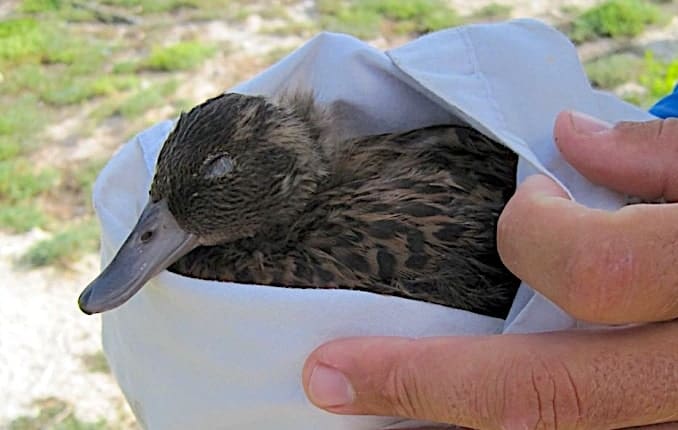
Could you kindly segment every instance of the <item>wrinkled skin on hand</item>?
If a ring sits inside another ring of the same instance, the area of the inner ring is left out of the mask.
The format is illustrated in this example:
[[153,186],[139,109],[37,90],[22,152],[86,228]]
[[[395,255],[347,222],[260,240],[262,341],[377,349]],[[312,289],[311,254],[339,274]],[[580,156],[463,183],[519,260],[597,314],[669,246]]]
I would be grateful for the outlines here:
[[535,334],[411,339],[392,337],[341,339],[321,346],[309,356],[302,375],[307,396],[316,405],[333,413],[399,416],[480,429],[602,429],[641,428],[660,430],[678,427],[678,209],[678,133],[678,119],[610,125],[577,113],[565,112],[558,116],[553,134],[564,158],[594,183],[650,201],[661,198],[668,203],[631,205],[612,212],[590,209],[569,200],[566,193],[549,178],[537,174],[523,182],[503,212],[498,227],[500,255],[509,269],[577,319],[604,324],[642,323],[612,330],[579,330]]

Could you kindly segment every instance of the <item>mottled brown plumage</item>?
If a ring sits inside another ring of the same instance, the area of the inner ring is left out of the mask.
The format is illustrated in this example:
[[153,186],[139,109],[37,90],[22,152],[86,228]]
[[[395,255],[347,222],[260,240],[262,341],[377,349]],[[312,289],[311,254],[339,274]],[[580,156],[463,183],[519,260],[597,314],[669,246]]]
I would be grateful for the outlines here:
[[506,315],[519,282],[502,264],[496,250],[496,219],[515,187],[516,154],[469,127],[438,125],[402,133],[378,135],[342,140],[330,111],[317,106],[311,97],[298,94],[271,101],[261,97],[227,94],[209,100],[183,115],[162,148],[150,194],[152,202],[164,202],[181,229],[196,238],[200,244],[169,267],[173,271],[191,277],[280,286],[358,289],[411,298],[501,317]]

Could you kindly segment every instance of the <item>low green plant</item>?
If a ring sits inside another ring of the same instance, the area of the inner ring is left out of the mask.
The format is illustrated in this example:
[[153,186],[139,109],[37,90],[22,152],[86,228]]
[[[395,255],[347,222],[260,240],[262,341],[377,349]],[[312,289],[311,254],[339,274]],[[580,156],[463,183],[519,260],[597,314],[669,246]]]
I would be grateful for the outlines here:
[[579,43],[601,37],[632,37],[641,33],[648,25],[660,23],[664,20],[660,9],[648,2],[640,0],[609,0],[588,10],[574,20],[569,36],[574,42]]
[[374,11],[364,7],[360,7],[360,3],[356,7],[349,1],[317,0],[316,4],[320,17],[320,23],[323,28],[331,31],[351,34],[357,37],[364,38],[374,38],[379,32],[382,18]]
[[[33,112],[25,123],[36,129],[39,124],[44,123],[35,112],[45,110],[37,108],[36,96],[42,101],[58,106],[77,103],[101,95],[108,95],[114,89],[125,89],[134,85],[132,77],[95,77],[97,73],[101,73],[105,59],[111,48],[110,44],[94,38],[78,36],[69,29],[48,20],[39,26],[34,19],[24,19],[22,25],[5,27],[11,34],[8,38],[15,41],[21,49],[10,48],[15,43],[3,44],[2,23],[0,23],[0,64],[6,64],[6,70],[3,74],[3,90],[6,95],[24,97],[33,97]],[[16,104],[18,100],[8,100],[11,104]],[[4,126],[0,123],[0,136]]]
[[627,53],[622,53],[600,58],[586,64],[585,67],[586,72],[592,84],[598,88],[611,89],[625,83],[636,81],[642,73],[644,68],[644,63],[642,58],[633,54]]
[[90,194],[92,190],[92,187],[97,177],[107,162],[105,159],[100,159],[96,160],[91,160],[86,162],[78,168],[73,175],[77,185],[81,188],[84,193]]
[[[7,94],[17,95],[24,94],[33,94],[29,102],[23,103],[22,111],[18,113],[10,113],[16,126],[24,124],[33,128],[37,125],[35,119],[40,113],[36,96],[42,101],[53,105],[60,106],[79,103],[100,96],[109,96],[116,93],[135,89],[139,87],[139,78],[131,74],[106,74],[96,77],[92,74],[73,71],[72,67],[62,67],[58,73],[43,66],[28,63],[16,67],[9,71],[5,88]],[[9,121],[0,117],[0,134],[2,134],[2,121]],[[21,122],[16,121],[21,118]]]
[[27,57],[38,56],[45,52],[48,37],[44,29],[41,29],[38,22],[31,18],[17,18],[0,21],[0,61],[9,62],[13,62],[21,60]]
[[260,30],[260,33],[281,36],[297,35],[301,36],[315,34],[318,30],[317,25],[313,22],[302,20],[301,21],[295,20],[288,20],[280,24],[268,26]]
[[42,100],[50,104],[57,106],[77,104],[92,98],[97,95],[89,85],[88,83],[78,79],[74,79],[63,82],[62,85],[50,85],[50,88],[42,92],[41,97]]
[[[0,143],[4,143],[5,138],[13,146],[20,145],[22,150],[34,146],[35,142],[30,141],[29,137],[35,134],[41,130],[43,126],[47,116],[44,111],[40,109],[38,99],[32,95],[26,95],[11,99],[0,97],[0,101],[3,106],[12,106],[8,109],[4,109],[0,118]],[[10,148],[9,151],[14,152],[15,150]]]
[[35,416],[23,416],[12,420],[8,426],[8,430],[43,430],[47,429],[52,430],[105,430],[110,428],[108,424],[102,420],[95,422],[88,422],[78,419],[73,412],[73,407],[61,399],[53,398],[46,398],[35,403],[40,412]]
[[134,73],[138,71],[141,67],[141,62],[133,60],[124,60],[114,64],[112,69],[113,73],[118,74],[125,74]]
[[156,47],[152,49],[149,56],[142,63],[142,68],[155,71],[166,71],[189,70],[199,65],[206,59],[214,55],[217,52],[215,46],[196,41],[184,41],[169,46],[161,47]]
[[678,58],[671,61],[664,61],[656,59],[654,55],[651,51],[646,51],[644,59],[644,73],[640,76],[639,80],[642,85],[648,89],[649,94],[653,99],[657,99],[670,93],[678,82]]
[[12,232],[19,233],[27,231],[34,227],[41,226],[46,222],[46,218],[36,203],[35,199],[50,188],[56,181],[59,173],[50,169],[35,171],[29,161],[16,155],[0,162],[0,229],[8,230]]
[[111,51],[111,45],[103,41],[92,38],[83,38],[70,33],[67,36],[56,38],[47,43],[47,52],[43,53],[42,64],[64,64],[70,66],[66,71],[70,75],[77,74],[89,74],[100,70]]
[[[62,170],[60,185],[60,189],[56,189],[56,197],[67,192],[72,196],[71,205],[76,207],[75,211],[82,210],[93,216],[92,207],[92,201],[91,201],[94,182],[106,163],[105,159],[96,159],[94,160],[89,160],[79,165],[74,169],[66,169]],[[55,197],[51,194],[50,197]]]
[[367,0],[363,1],[351,0],[340,1],[324,0],[315,3],[321,19],[322,26],[329,30],[349,33],[359,37],[368,38],[376,36],[382,28],[390,25],[398,33],[422,34],[457,25],[460,21],[454,10],[442,0],[415,0],[411,1],[399,0]]
[[5,203],[0,202],[0,228],[15,233],[24,233],[36,227],[43,226],[47,221],[44,212],[33,202],[24,202],[14,203],[10,205]]
[[267,20],[280,19],[285,20],[289,20],[290,16],[287,7],[281,4],[274,4],[269,4],[262,8],[257,11],[258,15]]
[[33,245],[19,260],[20,265],[31,268],[52,265],[56,265],[65,266],[69,263],[74,261],[86,253],[95,251],[98,245],[99,235],[98,227],[95,220],[91,219],[86,221],[74,224],[54,234],[51,238],[40,241]]
[[0,162],[4,161],[9,160],[18,156],[21,152],[21,145],[17,141],[8,139],[4,139],[0,136]]
[[38,19],[31,17],[23,17],[0,21],[0,64],[13,65],[29,62],[36,64],[85,64],[91,67],[97,67],[104,61],[107,45],[98,39],[78,37],[62,22],[56,19]]
[[509,18],[511,13],[512,7],[508,5],[496,3],[491,3],[482,7],[476,11],[471,15],[472,20],[483,20],[492,21],[505,19]]
[[23,12],[30,13],[40,13],[57,11],[63,7],[64,5],[62,0],[22,0],[20,8]]
[[[32,62],[28,62],[14,65],[3,71],[3,78],[2,87],[4,95],[17,95],[31,93],[35,93],[37,90],[47,79],[45,67],[39,64]],[[34,104],[38,101],[34,99],[32,102]]]
[[105,96],[114,94],[123,91],[133,90],[140,87],[140,82],[139,78],[133,75],[107,75],[96,78],[90,82],[90,87],[92,92],[97,95]]
[[57,172],[51,169],[35,170],[31,162],[23,158],[15,158],[13,159],[0,162],[0,202],[14,203],[30,199],[49,189],[55,182],[58,176]]
[[570,18],[575,17],[581,15],[581,8],[576,5],[572,5],[567,4],[560,6],[559,11],[564,15]]
[[144,14],[152,13],[173,12],[183,8],[194,8],[199,6],[199,2],[192,0],[102,0],[101,3],[106,5],[130,8],[137,12]]
[[153,85],[130,96],[121,103],[114,111],[126,118],[135,118],[152,108],[167,104],[167,98],[176,91],[178,84],[177,80],[172,79],[168,81]]
[[130,94],[124,95],[119,94],[104,101],[90,113],[90,118],[97,123],[111,117],[119,115],[129,120],[137,119],[148,110],[161,106],[169,104],[169,100],[178,87],[178,81],[174,78],[169,80],[157,82],[144,89],[138,89]]
[[67,77],[52,81],[44,88],[40,95],[42,100],[48,103],[59,106],[62,105],[77,104],[96,97],[107,96],[120,92],[138,88],[139,84],[139,79],[134,76],[128,75],[113,75],[111,76],[102,76],[97,78],[81,77]]
[[83,363],[89,372],[98,373],[110,373],[110,368],[107,359],[102,351],[96,351],[98,352],[83,355],[82,358]]

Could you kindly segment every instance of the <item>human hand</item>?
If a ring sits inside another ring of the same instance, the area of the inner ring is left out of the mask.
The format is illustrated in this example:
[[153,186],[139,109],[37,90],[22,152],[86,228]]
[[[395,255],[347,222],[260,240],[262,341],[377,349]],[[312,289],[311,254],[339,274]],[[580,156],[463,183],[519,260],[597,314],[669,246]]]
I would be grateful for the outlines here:
[[[678,319],[678,292],[678,204],[634,205],[612,212],[589,209],[569,200],[563,190],[548,178],[539,175],[526,179],[504,210],[499,223],[499,248],[503,261],[516,274],[575,317],[592,322],[614,324],[649,322],[655,323],[608,330],[582,330],[533,334],[413,339],[387,337],[342,339],[318,347],[308,359],[303,370],[303,383],[308,397],[318,406],[334,413],[398,416],[485,429],[613,429],[678,421]],[[555,136],[562,155],[589,179],[613,189],[649,199],[663,197],[670,202],[678,200],[678,120],[623,123],[611,129],[607,125],[576,114],[562,113],[556,121]]]

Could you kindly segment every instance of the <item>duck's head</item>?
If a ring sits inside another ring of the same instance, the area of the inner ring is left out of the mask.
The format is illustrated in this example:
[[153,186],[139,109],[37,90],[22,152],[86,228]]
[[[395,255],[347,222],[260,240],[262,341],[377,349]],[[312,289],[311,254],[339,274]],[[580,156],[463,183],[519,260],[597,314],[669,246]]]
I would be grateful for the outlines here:
[[196,247],[220,244],[263,233],[291,222],[301,213],[323,175],[323,163],[318,144],[322,131],[314,122],[312,100],[296,98],[292,103],[277,104],[263,98],[236,94],[226,94],[207,101],[181,116],[160,152],[148,201],[135,226],[110,264],[80,295],[79,305],[83,312],[90,314],[112,309],[126,302],[150,279]]

